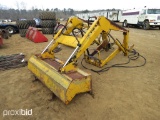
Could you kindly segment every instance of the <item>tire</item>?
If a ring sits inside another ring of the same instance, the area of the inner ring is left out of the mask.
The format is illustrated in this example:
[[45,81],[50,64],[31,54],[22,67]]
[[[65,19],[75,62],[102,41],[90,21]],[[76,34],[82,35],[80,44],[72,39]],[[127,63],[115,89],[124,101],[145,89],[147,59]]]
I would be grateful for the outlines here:
[[42,28],[42,33],[45,34],[54,34],[54,28]]
[[32,27],[36,27],[36,23],[35,20],[24,20],[20,21],[16,21],[18,22],[16,23],[18,28],[21,29],[27,29],[31,26]]
[[16,31],[14,27],[10,26],[6,27],[5,30],[7,30],[9,34],[14,34]]
[[29,25],[27,20],[23,20],[21,21],[17,21],[16,23],[18,28],[21,29],[28,29]]
[[39,18],[42,20],[56,20],[56,17],[55,12],[45,11],[44,12],[40,12],[39,14]]
[[56,25],[56,20],[42,20],[41,23],[41,27],[44,28],[54,28]]
[[26,35],[27,29],[20,29],[19,32],[21,37],[25,37]]
[[124,20],[124,22],[122,24],[123,27],[127,27],[128,25],[127,20]]
[[143,25],[143,29],[146,30],[150,29],[149,21],[144,21]]
[[36,27],[36,23],[35,20],[27,20],[29,26],[34,27]]

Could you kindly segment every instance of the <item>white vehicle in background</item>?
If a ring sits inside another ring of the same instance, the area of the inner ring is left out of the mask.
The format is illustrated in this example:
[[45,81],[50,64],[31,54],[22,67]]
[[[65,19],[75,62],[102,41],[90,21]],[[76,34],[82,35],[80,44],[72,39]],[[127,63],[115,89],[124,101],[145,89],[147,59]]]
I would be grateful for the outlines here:
[[112,21],[117,22],[119,22],[121,17],[121,13],[122,15],[121,10],[116,9],[118,10],[115,9],[111,9],[109,10],[100,11],[94,12],[84,13],[80,13],[76,14],[76,16],[84,20],[88,20],[88,19],[92,20],[96,20],[93,18],[89,18],[91,17],[93,17],[96,16],[94,17],[103,16],[107,18]]
[[142,9],[136,9],[123,11],[122,14],[120,22],[122,22],[122,26],[127,27],[129,25],[131,25],[143,27],[143,29],[147,30],[148,29],[156,27],[159,27],[160,30],[160,9],[152,9],[148,8],[144,8]]

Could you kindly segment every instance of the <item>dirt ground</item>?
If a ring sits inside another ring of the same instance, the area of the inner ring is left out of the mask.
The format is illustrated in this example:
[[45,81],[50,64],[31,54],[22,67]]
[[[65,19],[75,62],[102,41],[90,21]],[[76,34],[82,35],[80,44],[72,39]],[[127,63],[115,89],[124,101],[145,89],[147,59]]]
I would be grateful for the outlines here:
[[[84,69],[79,63],[79,67],[85,71],[92,74],[92,84],[93,88],[94,98],[88,93],[84,93],[76,95],[69,105],[66,105],[57,98],[53,101],[48,101],[51,97],[52,93],[49,89],[44,86],[40,81],[32,82],[34,80],[34,76],[26,67],[13,69],[4,71],[0,71],[0,120],[20,120],[24,119],[31,120],[159,120],[160,118],[160,67],[159,69],[160,61],[160,30],[156,29],[152,30],[145,30],[134,28],[130,28],[130,32],[129,43],[130,45],[134,44],[137,51],[147,59],[147,62],[145,66],[137,68],[111,68],[109,71],[101,73],[100,75],[94,72]],[[26,56],[26,61],[33,54],[40,53],[51,40],[53,35],[45,35],[50,41],[43,43],[34,43],[29,40],[25,38],[21,38],[19,34],[16,34],[7,40],[4,40],[4,45],[0,49],[0,55],[6,55],[18,53],[24,53]],[[28,110],[32,110],[32,116],[9,115],[3,116],[4,110],[20,110],[18,109]],[[124,57],[122,53],[119,53],[110,63],[109,61],[108,66],[113,64],[127,62],[127,57]],[[70,54],[66,51],[71,51],[73,48],[66,47],[60,56],[65,57]],[[128,65],[138,65],[144,62],[142,58],[132,62]],[[113,32],[114,37],[121,38],[121,33]],[[86,67],[92,67],[91,65],[85,64]]]

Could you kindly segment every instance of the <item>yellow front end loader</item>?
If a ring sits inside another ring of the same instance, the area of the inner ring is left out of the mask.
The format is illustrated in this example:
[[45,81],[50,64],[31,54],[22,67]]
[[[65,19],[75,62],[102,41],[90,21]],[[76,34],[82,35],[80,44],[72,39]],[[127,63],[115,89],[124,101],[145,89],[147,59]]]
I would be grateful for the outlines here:
[[[48,45],[42,52],[41,54],[34,55],[29,59],[28,64],[28,69],[40,80],[59,98],[66,104],[70,102],[76,94],[86,92],[91,92],[92,88],[91,74],[87,73],[82,70],[78,68],[77,63],[79,58],[84,54],[84,59],[89,63],[97,66],[102,67],[106,64],[113,58],[121,51],[123,51],[124,55],[128,55],[128,39],[129,31],[121,27],[102,16],[96,19],[91,25],[87,25],[84,21],[76,17],[71,17],[67,22],[62,29],[60,29],[53,39]],[[75,48],[71,54],[65,62],[61,60],[56,57],[54,51],[59,44],[70,46]],[[108,51],[108,44],[109,46],[108,36],[110,36],[117,47],[109,56],[102,60],[102,59],[94,57],[95,54],[99,54],[101,49]],[[110,33],[111,30],[117,31],[121,31],[123,34],[123,41],[122,43],[118,40],[114,38]],[[95,43],[99,46],[91,53],[88,52],[88,48],[94,43]],[[103,36],[102,37],[101,41],[98,40],[99,36]],[[80,30],[80,35],[76,33]]]

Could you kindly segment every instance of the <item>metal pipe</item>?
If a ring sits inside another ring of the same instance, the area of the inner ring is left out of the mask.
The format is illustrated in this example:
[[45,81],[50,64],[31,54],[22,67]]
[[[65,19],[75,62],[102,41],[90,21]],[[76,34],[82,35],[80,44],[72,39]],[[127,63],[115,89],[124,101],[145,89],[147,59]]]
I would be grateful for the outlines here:
[[78,49],[79,47],[78,45],[67,60],[63,66],[64,67],[67,65],[69,61],[73,56]]
[[43,54],[53,42],[54,40],[53,38],[52,40],[46,47],[42,52],[41,54]]

